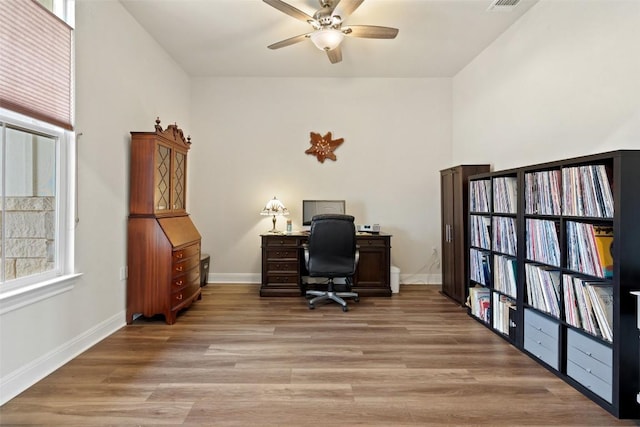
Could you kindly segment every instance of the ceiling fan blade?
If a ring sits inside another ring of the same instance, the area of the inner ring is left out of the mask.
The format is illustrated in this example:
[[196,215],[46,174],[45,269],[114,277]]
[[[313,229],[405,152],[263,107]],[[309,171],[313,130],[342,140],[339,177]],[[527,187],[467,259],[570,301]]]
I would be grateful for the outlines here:
[[288,4],[281,0],[262,0],[266,3],[278,10],[288,15],[305,22],[313,21],[312,17],[298,9]]
[[364,0],[338,0],[334,6],[334,10],[336,10],[336,13],[341,17],[343,21],[349,16],[362,4]]
[[396,37],[399,30],[395,28],[378,26],[362,25],[354,25],[342,29],[343,33],[348,36],[364,38],[387,39],[392,39]]
[[309,37],[309,34],[300,34],[302,35],[295,36],[281,41],[268,46],[269,49],[277,49],[291,45],[303,41]]
[[337,47],[331,50],[326,51],[329,59],[332,64],[338,63],[342,61],[342,54],[340,46]]

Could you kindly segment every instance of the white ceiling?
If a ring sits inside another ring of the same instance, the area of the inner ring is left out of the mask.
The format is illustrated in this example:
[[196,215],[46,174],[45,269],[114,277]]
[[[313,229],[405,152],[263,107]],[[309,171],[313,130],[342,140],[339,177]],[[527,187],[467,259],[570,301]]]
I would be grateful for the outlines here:
[[[311,31],[310,25],[284,14],[260,0],[119,0],[142,26],[176,61],[190,76],[304,77],[450,77],[456,74],[539,0],[522,0],[510,11],[487,11],[493,0],[367,0],[346,20],[345,25],[374,25],[398,28],[400,33],[394,40],[381,40],[346,37],[342,44],[343,60],[337,64],[331,64],[325,54],[314,46],[310,40],[276,50],[267,49],[268,44]],[[319,0],[284,0],[311,16],[319,7]]]

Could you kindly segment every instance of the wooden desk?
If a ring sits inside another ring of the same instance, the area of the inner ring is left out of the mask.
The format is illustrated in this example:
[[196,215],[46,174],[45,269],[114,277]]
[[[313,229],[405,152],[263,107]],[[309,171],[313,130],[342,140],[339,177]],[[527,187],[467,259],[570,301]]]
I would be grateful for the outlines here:
[[[260,296],[300,296],[304,288],[302,277],[307,275],[304,259],[304,253],[303,244],[307,242],[308,234],[304,233],[294,233],[290,234],[261,234],[262,244],[262,281],[260,291]],[[390,277],[390,235],[383,233],[379,234],[357,233],[360,257],[353,283],[353,290],[363,296],[391,296]]]

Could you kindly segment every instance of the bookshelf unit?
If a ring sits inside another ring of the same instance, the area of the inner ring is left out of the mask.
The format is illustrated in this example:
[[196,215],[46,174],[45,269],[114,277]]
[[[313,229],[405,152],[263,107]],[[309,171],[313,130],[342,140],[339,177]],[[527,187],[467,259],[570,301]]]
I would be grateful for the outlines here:
[[618,418],[640,418],[640,405],[636,399],[640,390],[640,359],[635,297],[630,292],[640,290],[640,193],[640,150],[621,150],[472,176],[469,183],[469,235],[468,248],[470,260],[468,311],[470,315],[580,391]]

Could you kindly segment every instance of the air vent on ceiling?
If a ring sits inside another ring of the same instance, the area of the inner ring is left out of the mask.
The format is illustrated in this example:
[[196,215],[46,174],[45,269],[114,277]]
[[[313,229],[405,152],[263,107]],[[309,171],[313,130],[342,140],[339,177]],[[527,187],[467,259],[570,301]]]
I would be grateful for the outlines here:
[[487,10],[490,11],[510,11],[514,9],[521,0],[492,0],[491,4]]

